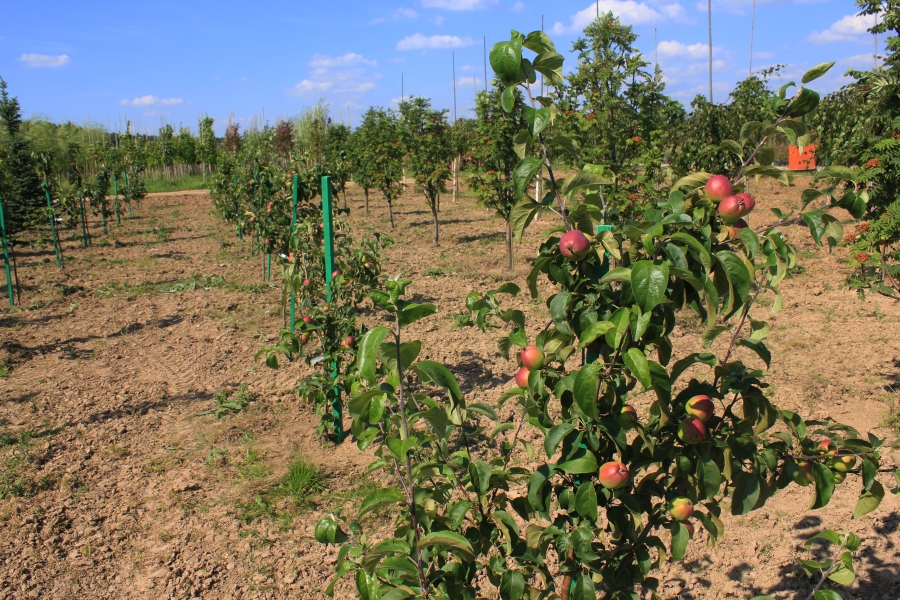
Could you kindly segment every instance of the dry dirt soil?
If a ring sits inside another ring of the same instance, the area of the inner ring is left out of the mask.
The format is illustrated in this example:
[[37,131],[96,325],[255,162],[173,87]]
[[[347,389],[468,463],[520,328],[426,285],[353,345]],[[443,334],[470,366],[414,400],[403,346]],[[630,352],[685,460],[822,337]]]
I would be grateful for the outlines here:
[[[231,228],[214,217],[206,191],[149,196],[141,208],[86,250],[67,232],[64,272],[56,268],[49,248],[23,248],[16,263],[22,284],[21,308],[0,311],[0,588],[0,598],[322,598],[337,552],[314,541],[313,526],[322,513],[353,510],[365,494],[383,483],[364,474],[371,455],[359,453],[352,439],[335,446],[315,435],[316,415],[291,392],[304,373],[297,365],[275,372],[253,359],[256,351],[275,337],[282,322],[279,290],[262,281],[262,262]],[[806,232],[794,226],[786,232],[799,245],[802,266],[784,284],[784,310],[773,318],[771,392],[778,405],[817,418],[833,418],[890,440],[896,440],[900,399],[900,305],[876,294],[863,299],[840,286],[847,272],[845,251],[814,248]],[[852,474],[825,509],[807,511],[813,490],[792,486],[751,515],[726,519],[727,537],[711,551],[699,531],[683,563],[663,565],[661,595],[666,598],[747,598],[766,592],[778,598],[806,598],[811,585],[796,565],[804,540],[823,528],[847,528],[862,537],[857,582],[840,591],[844,598],[900,599],[900,502],[890,492],[876,512],[851,521],[861,480]],[[387,272],[405,271],[415,282],[409,290],[441,311],[411,328],[429,358],[444,362],[456,373],[470,401],[492,402],[512,384],[515,363],[498,356],[493,335],[454,325],[466,293],[510,280],[522,285],[549,218],[534,224],[516,250],[516,271],[504,273],[502,224],[468,197],[443,203],[441,248],[432,247],[430,214],[422,198],[408,194],[396,204],[395,244],[387,251]],[[365,217],[359,190],[350,190],[350,220],[358,237],[368,227],[388,232],[386,206],[373,195],[371,216]],[[755,224],[766,222],[765,207],[798,208],[799,189],[762,186]],[[217,418],[210,411],[220,390],[236,394],[242,383],[255,398],[245,409]],[[676,332],[676,357],[699,350],[699,330],[686,315]],[[521,298],[512,303],[527,310],[532,327],[543,323],[544,305]],[[288,493],[292,466],[295,480],[317,472],[302,494]],[[351,579],[337,585],[337,598],[354,597]],[[389,523],[372,519],[367,525],[388,536]],[[896,486],[889,472],[878,475],[887,490]],[[884,456],[884,467],[895,466],[900,452]],[[645,412],[650,400],[637,398],[638,412]]]

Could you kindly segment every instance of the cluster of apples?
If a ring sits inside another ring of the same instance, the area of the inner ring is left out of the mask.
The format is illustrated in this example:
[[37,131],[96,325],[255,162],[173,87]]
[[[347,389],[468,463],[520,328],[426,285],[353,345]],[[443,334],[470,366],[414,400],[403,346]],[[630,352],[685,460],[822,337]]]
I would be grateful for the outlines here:
[[527,345],[520,353],[520,359],[522,366],[517,372],[515,376],[515,382],[520,388],[527,389],[529,376],[532,370],[539,369],[543,366],[545,358],[543,351],[535,345]]
[[[818,443],[815,449],[817,453],[832,457],[829,461],[829,465],[835,471],[834,476],[834,484],[842,483],[846,477],[847,472],[854,468],[857,460],[855,456],[851,455],[839,455],[838,450],[834,445],[831,439],[827,438],[823,438]],[[813,467],[813,462],[806,460],[798,462],[799,471],[794,475],[794,480],[798,485],[805,486],[809,485],[814,482]]]
[[679,424],[678,431],[678,436],[684,443],[693,445],[701,442],[706,438],[707,432],[706,422],[715,415],[715,405],[712,399],[707,395],[698,395],[689,399],[685,406],[685,411],[688,416]]
[[746,192],[733,194],[733,187],[729,179],[723,175],[713,175],[707,181],[705,187],[706,194],[712,201],[717,203],[717,213],[724,223],[729,226],[729,230],[735,234],[748,225],[743,218],[755,208],[755,199]]

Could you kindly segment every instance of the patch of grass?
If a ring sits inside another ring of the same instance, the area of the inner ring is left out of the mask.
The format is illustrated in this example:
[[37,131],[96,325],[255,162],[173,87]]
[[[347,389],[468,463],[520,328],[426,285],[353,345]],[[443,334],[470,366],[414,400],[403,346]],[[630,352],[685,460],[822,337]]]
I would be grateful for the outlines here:
[[891,429],[895,434],[900,435],[900,397],[890,395],[886,395],[883,399],[888,406],[888,411],[884,416],[882,420],[882,425]]
[[242,464],[239,466],[238,471],[245,480],[254,480],[266,478],[270,473],[269,467],[263,461],[263,457],[255,448],[250,447],[245,454]]
[[429,268],[426,272],[426,276],[433,277],[442,277],[447,275],[442,269],[438,268]]
[[267,518],[280,521],[283,530],[289,529],[294,517],[314,508],[328,491],[325,474],[320,467],[300,455],[292,461],[288,468],[288,473],[262,493],[254,494],[252,500],[238,503],[236,518],[248,524],[260,518]]
[[299,457],[293,461],[289,467],[288,474],[283,481],[281,485],[288,494],[298,501],[302,501],[309,497],[311,494],[320,492],[324,490],[324,474],[318,466],[302,457]]
[[10,373],[10,367],[6,361],[0,361],[0,378],[4,378],[9,377]]
[[161,283],[147,282],[136,284],[122,283],[114,281],[95,289],[99,298],[125,297],[132,300],[144,294],[165,294],[201,290],[208,291],[212,289],[226,286],[225,278],[219,275],[210,275],[206,276],[195,273],[186,279],[174,282]]
[[203,182],[202,174],[192,174],[184,177],[167,181],[165,179],[145,181],[145,185],[148,193],[154,193],[193,190],[207,189],[208,185]]
[[461,311],[457,313],[453,313],[449,316],[454,320],[453,328],[456,329],[475,326],[475,324],[471,317],[470,313],[466,311]]
[[27,497],[49,489],[55,484],[55,479],[47,474],[35,480],[33,473],[36,467],[36,460],[32,453],[32,439],[51,434],[54,430],[47,429],[38,432],[31,430],[21,430],[15,433],[3,432],[0,436],[0,447],[9,449],[0,461],[0,500],[10,497]]
[[248,404],[254,400],[254,395],[247,391],[247,383],[242,383],[238,392],[230,395],[227,390],[220,390],[215,394],[216,408],[201,412],[196,414],[197,416],[213,414],[217,420],[229,415],[237,413],[243,410]]

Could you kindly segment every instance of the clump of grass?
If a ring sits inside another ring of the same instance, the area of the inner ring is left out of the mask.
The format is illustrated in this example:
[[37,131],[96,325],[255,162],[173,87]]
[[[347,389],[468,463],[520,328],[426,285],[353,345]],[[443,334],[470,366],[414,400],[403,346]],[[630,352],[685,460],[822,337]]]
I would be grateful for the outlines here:
[[326,477],[320,467],[300,456],[292,462],[289,468],[288,473],[281,485],[287,493],[296,500],[304,500],[311,494],[323,491],[325,490],[324,482]]
[[[267,517],[281,522],[282,529],[289,529],[295,516],[306,512],[315,506],[317,497],[328,491],[325,485],[326,477],[323,470],[317,465],[301,456],[294,459],[289,466],[287,474],[263,493],[254,494],[252,500],[245,503],[239,502],[236,518],[248,524],[260,518]],[[286,504],[281,501],[290,500]]]

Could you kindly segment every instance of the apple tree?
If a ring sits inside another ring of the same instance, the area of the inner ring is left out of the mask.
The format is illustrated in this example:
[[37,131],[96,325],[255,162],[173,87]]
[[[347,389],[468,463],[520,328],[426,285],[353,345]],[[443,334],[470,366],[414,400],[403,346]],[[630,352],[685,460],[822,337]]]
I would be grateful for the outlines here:
[[356,148],[361,151],[365,161],[359,168],[366,168],[366,173],[373,186],[379,189],[387,202],[390,227],[394,228],[393,211],[393,203],[403,192],[402,173],[404,152],[400,138],[401,134],[396,113],[392,110],[372,107],[363,116],[362,123],[357,132],[358,138]]

